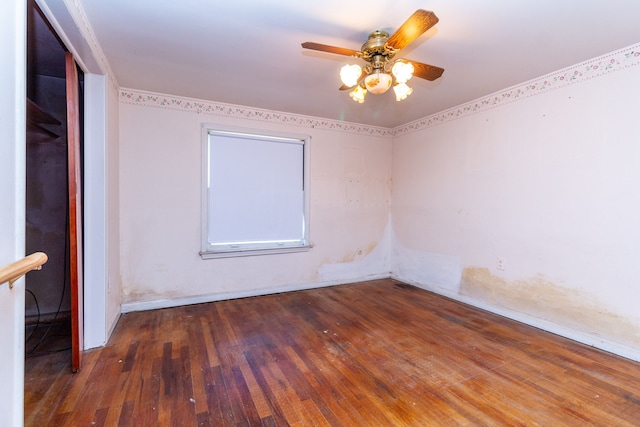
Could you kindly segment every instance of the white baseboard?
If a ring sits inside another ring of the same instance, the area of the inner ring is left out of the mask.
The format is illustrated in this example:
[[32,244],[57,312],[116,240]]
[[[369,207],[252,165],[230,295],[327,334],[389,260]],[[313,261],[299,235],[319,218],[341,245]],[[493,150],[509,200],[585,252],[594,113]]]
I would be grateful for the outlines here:
[[578,342],[635,361],[640,361],[640,349],[630,347],[604,339],[600,336],[596,336],[564,327],[555,323],[502,307],[487,304],[467,296],[452,292],[448,290],[411,281],[392,273],[391,278],[432,292],[452,299],[522,323]]
[[124,303],[121,306],[121,312],[124,313],[174,307],[225,300],[265,295],[319,288],[366,281],[389,278],[391,273],[382,274],[343,280],[337,280],[289,285],[273,288],[258,289],[233,292],[225,292],[169,299],[162,299]]

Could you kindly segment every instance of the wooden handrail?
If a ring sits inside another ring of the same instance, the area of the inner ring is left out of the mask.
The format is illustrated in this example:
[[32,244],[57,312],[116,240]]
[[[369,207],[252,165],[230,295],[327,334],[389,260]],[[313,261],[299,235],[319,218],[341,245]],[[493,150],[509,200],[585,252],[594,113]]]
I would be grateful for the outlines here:
[[48,256],[42,252],[36,252],[20,260],[19,260],[0,268],[0,285],[9,282],[10,288],[13,288],[13,283],[28,272],[34,270],[40,270],[43,264],[47,262]]

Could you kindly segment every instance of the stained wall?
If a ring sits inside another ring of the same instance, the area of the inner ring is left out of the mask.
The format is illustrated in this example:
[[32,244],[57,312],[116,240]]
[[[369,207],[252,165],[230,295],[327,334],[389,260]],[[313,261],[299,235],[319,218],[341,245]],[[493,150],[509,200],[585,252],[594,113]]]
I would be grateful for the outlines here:
[[640,98],[640,71],[637,50],[629,49],[517,86],[399,129],[393,143],[393,195],[394,275],[403,280],[573,338],[636,358],[640,353],[640,275],[637,268],[640,249],[640,167],[640,147],[637,136],[637,103]]
[[[391,190],[391,137],[389,131],[277,113],[122,89],[119,118],[120,136],[120,244],[123,311],[322,286],[389,276],[391,271],[389,229]],[[201,225],[201,123],[215,123],[251,129],[310,135],[310,237],[313,248],[308,252],[204,260],[199,256]]]

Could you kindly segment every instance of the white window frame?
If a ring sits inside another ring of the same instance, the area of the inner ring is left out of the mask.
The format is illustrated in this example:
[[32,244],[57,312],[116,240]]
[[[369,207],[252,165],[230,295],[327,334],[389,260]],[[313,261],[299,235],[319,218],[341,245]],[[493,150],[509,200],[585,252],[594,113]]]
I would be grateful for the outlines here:
[[[200,255],[204,259],[260,255],[308,251],[312,248],[309,239],[309,152],[310,136],[297,134],[242,128],[213,124],[202,124],[202,183],[201,200],[202,208],[201,219],[202,223],[201,232],[201,250]],[[238,138],[240,142],[251,144],[255,142],[278,143],[302,145],[302,180],[303,200],[300,238],[281,240],[257,241],[236,241],[214,242],[210,241],[211,220],[212,216],[210,200],[211,160],[210,142],[212,137],[220,136],[229,139]]]

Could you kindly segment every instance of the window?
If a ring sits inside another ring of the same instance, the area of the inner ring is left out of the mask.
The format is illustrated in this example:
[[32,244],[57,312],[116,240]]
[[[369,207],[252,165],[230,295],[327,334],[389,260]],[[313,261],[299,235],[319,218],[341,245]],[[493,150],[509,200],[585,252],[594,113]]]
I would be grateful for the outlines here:
[[254,255],[309,250],[308,197],[308,151],[310,137],[306,136],[237,129],[212,125],[203,125],[202,249],[201,256],[207,258]]

